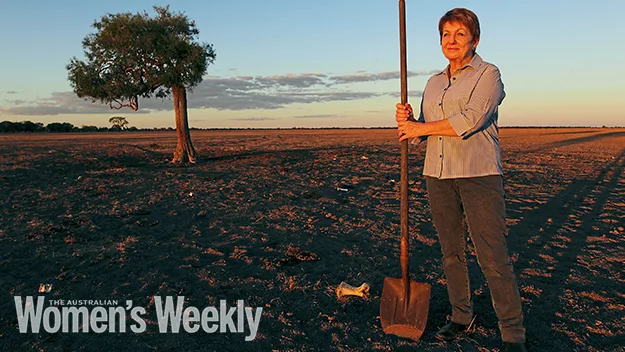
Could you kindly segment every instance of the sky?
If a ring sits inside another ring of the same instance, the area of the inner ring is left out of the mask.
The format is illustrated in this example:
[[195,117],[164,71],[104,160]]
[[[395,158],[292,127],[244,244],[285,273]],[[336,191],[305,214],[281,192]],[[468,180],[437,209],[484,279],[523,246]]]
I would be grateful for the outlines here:
[[[394,127],[394,107],[400,98],[399,63],[398,2],[394,0],[196,0],[171,1],[171,10],[185,14],[195,22],[200,32],[199,41],[212,44],[217,54],[214,64],[209,66],[203,81],[188,94],[190,126],[198,128]],[[406,0],[409,102],[418,108],[421,93],[429,76],[445,68],[448,63],[441,51],[437,26],[440,17],[453,7],[466,7],[478,14],[482,32],[478,52],[483,59],[499,66],[506,93],[499,112],[499,125],[507,126],[625,126],[625,49],[621,16],[625,11],[625,0],[434,1]],[[110,0],[106,1],[62,0],[0,0],[0,121],[69,122],[75,125],[110,126],[108,119],[113,116],[125,116],[131,127],[175,127],[172,100],[140,99],[137,113],[129,109],[115,110],[77,98],[68,81],[66,66],[72,57],[83,58],[82,38],[95,31],[92,23],[108,13],[152,11],[152,6],[169,4],[158,0]]]

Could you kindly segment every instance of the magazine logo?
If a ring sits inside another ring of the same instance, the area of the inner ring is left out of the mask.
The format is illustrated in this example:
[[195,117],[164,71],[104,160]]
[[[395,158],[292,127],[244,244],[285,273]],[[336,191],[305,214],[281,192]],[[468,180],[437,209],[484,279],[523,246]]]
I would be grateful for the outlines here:
[[[132,301],[126,300],[126,306],[118,306],[118,302],[113,300],[49,300],[49,306],[44,308],[45,300],[43,296],[38,296],[35,303],[32,296],[27,296],[24,301],[21,296],[14,296],[15,305],[20,333],[39,333],[42,328],[44,332],[53,333],[59,332],[68,333],[83,333],[126,332],[128,328],[134,333],[144,333],[148,327],[142,316],[146,314],[146,309],[139,306],[133,307]],[[218,307],[211,306],[201,309],[191,306],[184,308],[184,296],[176,296],[176,302],[172,296],[165,297],[164,303],[160,296],[154,296],[155,310],[158,323],[158,329],[160,333],[178,333],[182,331],[189,333],[195,333],[201,331],[208,333],[248,333],[245,337],[245,341],[255,340],[262,314],[263,307],[245,307],[243,300],[237,300],[236,306],[228,307],[226,300],[221,300]]]

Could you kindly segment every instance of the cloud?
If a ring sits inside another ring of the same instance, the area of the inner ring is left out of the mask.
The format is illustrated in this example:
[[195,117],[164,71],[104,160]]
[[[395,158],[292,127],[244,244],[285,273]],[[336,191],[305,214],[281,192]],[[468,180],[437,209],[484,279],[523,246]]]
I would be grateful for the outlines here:
[[[216,77],[206,77],[188,96],[188,107],[193,108],[213,108],[219,110],[278,109],[288,105],[298,103],[303,104],[364,99],[382,95],[379,93],[350,91],[334,89],[326,74],[314,73],[305,73],[268,76],[258,76],[254,77],[242,76],[232,78]],[[159,109],[147,100],[143,107],[151,109]],[[172,107],[166,107],[169,111]]]
[[22,105],[31,103],[35,103],[34,102],[23,100],[18,99],[14,100],[5,99],[5,101],[13,105]]
[[[360,91],[353,87],[347,90],[342,84],[399,79],[399,71],[372,73],[357,71],[354,75],[330,75],[319,73],[290,74],[267,76],[241,76],[231,77],[209,76],[187,93],[187,104],[189,109],[202,109],[211,108],[219,110],[266,110],[279,109],[292,104],[305,104],[341,101],[361,100],[381,96],[399,96],[399,92],[376,92]],[[110,114],[115,112],[108,106],[78,98],[73,92],[53,92],[50,97],[36,101],[10,100],[13,106],[4,109],[5,112],[16,115],[98,114]],[[145,99],[139,98],[139,113],[146,113],[157,111],[173,111],[172,98],[162,99]],[[434,71],[410,72],[409,76],[425,75]],[[418,96],[422,93],[417,91],[410,94]]]
[[269,117],[244,117],[240,118],[232,118],[229,120],[246,121],[264,121],[277,120],[277,118]]
[[306,73],[304,74],[295,74],[277,75],[265,77],[259,76],[255,77],[254,81],[258,83],[261,87],[272,87],[274,88],[279,87],[302,88],[309,88],[318,85],[325,85],[324,78],[328,76],[321,74]]
[[334,114],[320,114],[318,115],[304,115],[294,116],[294,118],[303,119],[310,119],[329,118],[334,118],[341,117],[341,116]]
[[[376,73],[365,73],[365,71],[357,71],[356,74],[346,75],[342,75],[330,77],[330,80],[337,84],[344,84],[360,82],[365,82],[380,81],[396,79],[400,79],[400,71],[391,71]],[[407,77],[424,76],[429,76],[440,71],[432,70],[430,71],[421,71],[417,72],[413,71],[407,71]]]
[[[408,98],[412,98],[419,97],[419,98],[423,96],[423,91],[421,90],[409,90],[408,93]],[[395,98],[400,99],[401,97],[401,92],[399,91],[395,91],[393,92],[388,92],[387,96],[388,95],[395,97]]]
[[[15,106],[5,109],[8,112],[15,115],[47,115],[70,114],[111,114],[117,110],[112,109],[107,105],[97,103],[93,103],[89,100],[84,100],[78,97],[72,92],[53,92],[50,97],[37,101],[33,101],[13,100],[11,101]],[[142,112],[147,114],[147,111]]]

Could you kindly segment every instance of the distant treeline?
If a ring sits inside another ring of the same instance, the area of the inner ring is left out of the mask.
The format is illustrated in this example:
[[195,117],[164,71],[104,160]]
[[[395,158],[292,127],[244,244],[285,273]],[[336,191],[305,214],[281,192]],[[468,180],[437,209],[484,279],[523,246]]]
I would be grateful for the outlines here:
[[[35,123],[30,121],[20,122],[4,121],[0,123],[0,133],[15,133],[26,132],[30,133],[47,132],[120,132],[129,131],[127,132],[139,131],[174,131],[175,129],[171,127],[151,128],[138,128],[133,126],[126,128],[121,128],[120,126],[102,127],[87,125],[79,127],[67,122],[60,123],[56,122],[45,125],[39,122]],[[190,128],[190,130],[254,130],[256,129],[269,130],[293,129],[298,130],[333,129],[393,129],[396,127],[302,127],[280,128],[246,128]],[[506,126],[500,128],[599,128],[596,126]],[[611,128],[625,128],[616,126]],[[607,128],[607,126],[602,126],[602,128]]]
[[[28,132],[32,133],[43,132],[108,132],[131,131],[137,131],[141,130],[135,127],[121,128],[120,126],[102,127],[88,125],[84,125],[81,127],[74,126],[73,124],[65,122],[62,123],[56,122],[45,125],[39,122],[34,122],[28,121],[22,122],[2,121],[0,124],[0,133],[9,133]],[[151,129],[152,130],[175,130],[170,127],[169,128]]]

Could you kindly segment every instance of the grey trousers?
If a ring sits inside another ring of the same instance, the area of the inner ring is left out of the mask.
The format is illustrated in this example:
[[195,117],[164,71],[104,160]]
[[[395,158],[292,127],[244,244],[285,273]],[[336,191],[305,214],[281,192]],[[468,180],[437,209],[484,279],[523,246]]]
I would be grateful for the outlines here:
[[525,342],[525,329],[523,325],[522,307],[517,283],[512,264],[507,252],[504,192],[501,175],[452,179],[441,179],[426,177],[429,200],[433,221],[442,248],[444,272],[447,280],[447,287],[452,310],[452,322],[468,325],[473,315],[470,286],[466,257],[466,233],[462,222],[465,217],[471,239],[476,249],[478,262],[485,276],[490,289],[493,307],[498,318],[503,341],[508,342]]

